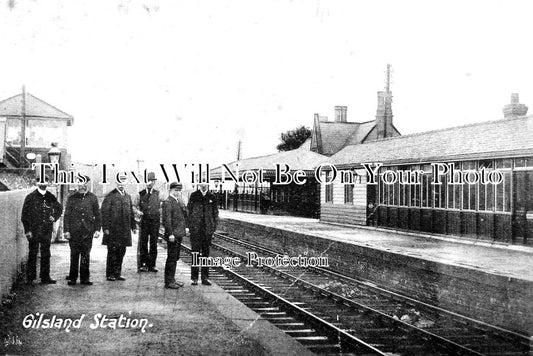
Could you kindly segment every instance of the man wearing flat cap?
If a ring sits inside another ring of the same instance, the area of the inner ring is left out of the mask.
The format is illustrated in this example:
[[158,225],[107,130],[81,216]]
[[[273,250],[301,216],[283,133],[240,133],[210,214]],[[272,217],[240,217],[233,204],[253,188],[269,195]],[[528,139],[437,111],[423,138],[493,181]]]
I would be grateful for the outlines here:
[[186,234],[188,218],[187,209],[181,194],[182,184],[178,182],[174,182],[170,184],[168,197],[163,203],[162,214],[163,225],[165,229],[164,238],[167,242],[167,258],[165,266],[165,277],[164,275],[165,288],[173,289],[177,289],[183,286],[183,283],[175,280],[176,265],[179,258],[180,250],[182,239]]
[[141,216],[140,227],[139,245],[138,247],[139,255],[138,268],[139,272],[159,272],[156,268],[157,250],[157,242],[159,234],[160,222],[160,208],[161,202],[158,190],[154,189],[156,178],[154,172],[149,172],[147,175],[148,182],[145,189],[139,192],[134,204]]
[[[198,183],[199,189],[190,195],[188,205],[190,235],[191,246],[192,252],[198,252],[201,257],[209,257],[209,251],[213,234],[216,229],[218,221],[218,208],[215,196],[209,192],[209,183]],[[203,285],[212,285],[208,279],[209,273],[209,267],[201,267],[201,281]],[[199,267],[191,266],[191,273],[192,285],[198,285]]]
[[86,285],[92,285],[89,268],[90,260],[90,253],[92,246],[92,238],[98,238],[101,225],[101,217],[98,200],[95,194],[89,191],[88,187],[90,179],[88,176],[83,176],[82,181],[77,185],[77,190],[68,197],[66,207],[64,218],[64,237],[69,240],[70,250],[70,271],[68,277],[68,285],[75,285],[78,277],[78,271],[80,278],[80,283]]

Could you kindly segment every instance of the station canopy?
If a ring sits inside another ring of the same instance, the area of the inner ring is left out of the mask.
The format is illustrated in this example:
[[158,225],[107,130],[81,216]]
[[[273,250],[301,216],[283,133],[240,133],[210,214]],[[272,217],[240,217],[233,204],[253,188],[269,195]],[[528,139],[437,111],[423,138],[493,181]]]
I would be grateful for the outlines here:
[[[287,164],[292,172],[299,170],[306,172],[307,176],[314,176],[313,172],[316,167],[327,160],[328,157],[309,150],[310,140],[307,140],[300,148],[288,151],[285,151],[263,156],[248,158],[232,162],[227,164],[228,168],[234,173],[238,164],[239,173],[249,170],[254,171],[263,170],[265,178],[274,176],[276,169],[276,165],[280,164],[282,169],[285,169],[284,164]],[[210,170],[211,179],[220,179],[224,169],[226,178],[228,178],[228,174],[223,166],[219,166]]]

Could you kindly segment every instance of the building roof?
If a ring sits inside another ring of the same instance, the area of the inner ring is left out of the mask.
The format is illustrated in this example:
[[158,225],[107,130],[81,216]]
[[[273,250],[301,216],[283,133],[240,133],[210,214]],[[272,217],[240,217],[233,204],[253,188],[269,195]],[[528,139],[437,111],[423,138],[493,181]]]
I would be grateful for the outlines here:
[[[313,171],[318,165],[327,160],[326,156],[313,152],[309,150],[309,138],[300,148],[293,150],[275,153],[268,155],[244,159],[227,164],[227,165],[234,173],[237,162],[239,165],[239,172],[242,172],[246,170],[256,170],[263,169],[266,175],[273,172],[276,168],[276,164],[286,164],[290,166],[291,171],[299,170],[308,171]],[[211,177],[216,179],[220,177],[222,169],[222,166],[218,166],[210,171]]]
[[[347,146],[351,145],[360,144],[366,141],[372,131],[376,126],[376,120],[370,120],[372,121],[359,122],[318,121],[318,125],[315,121],[312,137],[312,143],[311,148],[315,151],[328,156],[332,156]],[[395,135],[399,135],[399,131],[392,125],[392,133]],[[375,135],[369,139],[374,141]]]
[[[68,120],[68,125],[71,126],[74,117],[64,112],[36,97],[26,92],[25,99],[25,114],[27,118],[60,119]],[[11,116],[22,117],[22,103],[23,94],[19,94],[2,101],[0,101],[0,116]]]
[[315,137],[314,144],[322,147],[317,147],[317,151],[325,155],[331,156],[339,151],[348,144],[352,144],[361,143],[375,125],[375,121],[374,120],[366,122],[341,122],[319,121],[314,128]]
[[328,162],[337,166],[351,166],[362,163],[402,164],[407,163],[418,163],[486,158],[500,158],[533,154],[533,116],[525,116],[521,117],[484,122],[444,129],[383,139],[366,143],[347,146],[329,159]]
[[357,129],[352,132],[352,133],[343,144],[342,148],[348,145],[358,144],[362,143],[367,136],[372,130],[376,125],[375,120],[370,120],[372,121],[358,123],[359,125]]

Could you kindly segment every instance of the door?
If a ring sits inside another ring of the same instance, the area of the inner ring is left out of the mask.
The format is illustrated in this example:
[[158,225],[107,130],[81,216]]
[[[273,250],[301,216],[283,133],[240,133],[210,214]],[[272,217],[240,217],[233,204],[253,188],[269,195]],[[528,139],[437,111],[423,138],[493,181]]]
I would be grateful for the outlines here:
[[533,244],[533,171],[528,170],[513,171],[513,200],[514,204],[513,209],[513,238],[516,243]]

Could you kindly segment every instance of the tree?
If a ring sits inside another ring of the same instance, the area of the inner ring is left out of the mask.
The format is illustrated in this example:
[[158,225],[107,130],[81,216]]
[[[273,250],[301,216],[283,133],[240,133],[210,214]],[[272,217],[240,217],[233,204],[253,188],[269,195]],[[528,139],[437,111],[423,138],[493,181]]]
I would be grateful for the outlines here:
[[281,134],[280,138],[282,142],[277,146],[278,151],[287,151],[299,148],[311,135],[311,130],[303,125],[293,130],[290,130],[286,132]]

